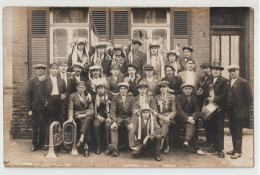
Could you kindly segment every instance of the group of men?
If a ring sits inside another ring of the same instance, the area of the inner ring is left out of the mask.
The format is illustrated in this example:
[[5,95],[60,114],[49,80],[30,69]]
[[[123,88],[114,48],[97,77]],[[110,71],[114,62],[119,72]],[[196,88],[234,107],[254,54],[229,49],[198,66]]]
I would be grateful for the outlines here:
[[204,75],[200,75],[198,66],[191,56],[193,49],[189,46],[182,48],[185,58],[179,58],[179,51],[173,50],[168,52],[165,59],[159,53],[160,44],[152,42],[149,46],[149,57],[138,48],[143,44],[140,40],[132,40],[132,50],[127,54],[123,47],[119,45],[114,46],[112,50],[106,50],[106,43],[96,43],[95,52],[92,56],[85,50],[86,44],[80,39],[67,60],[49,64],[49,76],[45,76],[46,66],[41,64],[35,65],[37,76],[30,79],[27,93],[29,108],[28,115],[32,117],[33,141],[32,151],[39,149],[44,149],[49,146],[49,131],[52,121],[58,121],[62,124],[66,121],[75,121],[77,125],[77,148],[83,150],[83,156],[88,158],[91,145],[99,155],[104,148],[106,155],[117,157],[119,148],[130,148],[134,156],[142,155],[150,151],[155,155],[155,160],[160,161],[160,152],[169,153],[170,149],[170,130],[176,133],[184,128],[184,139],[182,144],[185,148],[191,144],[198,155],[203,155],[204,153],[197,143],[197,133],[199,114],[209,103],[214,103],[219,107],[204,124],[206,135],[206,144],[213,147],[209,152],[217,152],[219,157],[224,159],[224,125],[225,113],[228,113],[230,131],[232,136],[233,150],[226,153],[234,159],[241,157],[242,151],[242,130],[245,122],[249,116],[249,111],[253,100],[248,82],[239,76],[239,65],[230,65],[227,69],[230,76],[229,80],[221,76],[223,69],[220,62],[206,63],[200,65],[201,71]]

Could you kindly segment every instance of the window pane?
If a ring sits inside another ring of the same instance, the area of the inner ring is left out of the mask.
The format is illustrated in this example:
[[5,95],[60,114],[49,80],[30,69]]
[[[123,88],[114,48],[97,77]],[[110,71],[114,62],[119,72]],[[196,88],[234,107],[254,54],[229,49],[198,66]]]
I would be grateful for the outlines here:
[[[226,70],[226,69],[228,66],[229,65],[230,65],[229,59],[230,45],[229,40],[230,38],[229,37],[231,36],[227,35],[222,35],[221,38],[221,63],[222,65],[225,69]],[[228,75],[228,72],[226,72],[228,71],[222,71],[222,76],[226,77],[226,78],[230,77]]]
[[73,39],[78,38],[86,38],[84,39],[88,40],[88,31],[85,29],[74,29],[73,32]]
[[166,49],[167,51],[167,31],[164,29],[155,29],[154,31],[153,29],[152,36],[152,40],[155,41],[159,41],[157,42],[161,45],[160,52],[163,57],[165,54]]
[[212,38],[211,49],[212,55],[211,57],[213,62],[216,61],[220,61],[220,37],[217,35],[212,35],[211,40]]
[[133,37],[139,39],[144,43],[142,44],[144,45],[140,46],[140,50],[146,53],[147,53],[147,30],[141,29],[135,29],[133,32]]
[[89,21],[87,20],[88,14],[88,9],[86,8],[54,8],[53,11],[53,23],[86,23]]
[[68,33],[66,29],[55,29],[53,32],[53,57],[67,57],[68,55]]
[[232,36],[231,37],[231,44],[230,42],[231,46],[231,64],[235,64],[239,65],[239,35],[234,35]]
[[167,9],[165,8],[161,9],[151,8],[146,9],[140,8],[136,8],[134,9],[133,10],[133,22],[136,23],[147,23],[145,24],[154,23],[166,23],[167,13]]

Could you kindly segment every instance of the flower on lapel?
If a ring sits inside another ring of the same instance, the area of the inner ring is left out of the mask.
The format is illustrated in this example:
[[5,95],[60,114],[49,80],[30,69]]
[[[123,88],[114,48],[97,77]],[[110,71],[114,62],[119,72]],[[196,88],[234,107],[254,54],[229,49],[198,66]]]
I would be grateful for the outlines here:
[[235,83],[234,85],[233,85],[235,89],[236,87]]

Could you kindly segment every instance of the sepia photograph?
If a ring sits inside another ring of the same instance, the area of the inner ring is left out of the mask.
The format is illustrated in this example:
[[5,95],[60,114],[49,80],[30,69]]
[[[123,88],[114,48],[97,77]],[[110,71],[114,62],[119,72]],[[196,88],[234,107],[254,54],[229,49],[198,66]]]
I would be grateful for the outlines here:
[[255,18],[260,17],[251,6],[221,7],[166,6],[162,7],[132,6],[54,6],[50,4],[46,6],[2,6],[3,106],[3,167],[128,167],[215,168],[252,168],[256,167],[255,136],[259,136],[254,129],[260,127],[255,121],[256,115],[254,109],[254,78],[255,56],[254,52],[255,42]]

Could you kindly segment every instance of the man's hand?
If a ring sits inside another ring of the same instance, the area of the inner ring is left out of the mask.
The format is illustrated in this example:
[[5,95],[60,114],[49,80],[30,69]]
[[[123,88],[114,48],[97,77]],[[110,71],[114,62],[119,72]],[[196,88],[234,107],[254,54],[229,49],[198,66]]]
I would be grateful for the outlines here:
[[138,151],[138,147],[134,146],[129,148],[134,151]]
[[112,121],[110,117],[109,116],[106,120],[107,123],[111,123]]
[[187,122],[193,124],[195,124],[195,121],[191,115],[190,118],[189,116]]
[[84,118],[87,116],[84,114],[79,114],[75,116],[75,117],[79,119]]
[[209,97],[206,99],[210,102],[213,102],[214,101],[214,97]]
[[117,130],[117,126],[116,122],[113,122],[111,126],[111,130]]
[[143,145],[146,145],[147,142],[150,137],[148,136],[147,135],[143,141]]
[[133,124],[132,122],[129,126],[128,124],[128,131],[132,131],[131,130],[133,126]]
[[102,116],[98,115],[97,118],[100,123],[106,122],[105,121],[105,120]]
[[28,110],[28,116],[32,116],[33,113],[31,109],[29,112]]
[[66,96],[63,94],[61,94],[61,98],[59,99],[64,100]]
[[73,122],[73,118],[69,118],[68,121],[69,122]]

